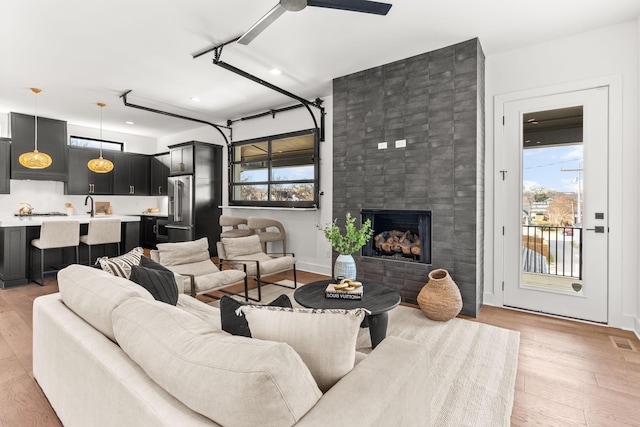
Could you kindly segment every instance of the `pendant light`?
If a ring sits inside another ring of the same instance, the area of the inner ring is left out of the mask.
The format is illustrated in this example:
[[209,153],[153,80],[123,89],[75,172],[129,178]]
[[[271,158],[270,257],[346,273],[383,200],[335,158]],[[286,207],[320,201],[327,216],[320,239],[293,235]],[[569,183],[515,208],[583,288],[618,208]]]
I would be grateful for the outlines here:
[[52,163],[51,157],[45,153],[39,152],[37,143],[38,139],[38,127],[37,104],[37,96],[42,90],[38,88],[29,88],[35,95],[36,100],[35,105],[35,113],[34,120],[35,126],[34,147],[34,151],[21,154],[18,159],[20,164],[26,168],[35,169],[43,169],[49,167]]
[[101,102],[96,103],[100,108],[100,154],[99,158],[92,159],[87,163],[88,169],[94,172],[99,173],[107,173],[111,171],[114,167],[113,163],[109,160],[103,158],[102,147],[102,108],[106,106],[106,104]]

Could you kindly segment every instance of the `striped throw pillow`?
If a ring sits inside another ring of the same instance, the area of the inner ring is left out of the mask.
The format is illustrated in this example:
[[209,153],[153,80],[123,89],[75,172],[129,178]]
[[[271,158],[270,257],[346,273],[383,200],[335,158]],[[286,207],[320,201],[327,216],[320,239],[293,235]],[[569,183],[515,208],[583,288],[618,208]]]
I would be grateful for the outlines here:
[[143,255],[143,249],[140,247],[136,247],[127,253],[117,257],[110,258],[106,257],[102,257],[98,259],[101,269],[110,273],[116,276],[123,277],[129,280],[131,273],[131,269],[132,265],[140,265],[141,258]]

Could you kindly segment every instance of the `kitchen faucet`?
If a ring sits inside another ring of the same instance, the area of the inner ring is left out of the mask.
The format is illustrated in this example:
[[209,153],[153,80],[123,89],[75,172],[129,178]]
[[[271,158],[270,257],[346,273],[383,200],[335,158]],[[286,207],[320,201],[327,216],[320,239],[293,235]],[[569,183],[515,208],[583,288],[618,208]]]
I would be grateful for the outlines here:
[[87,195],[85,199],[84,205],[87,206],[88,201],[90,198],[91,202],[91,207],[89,212],[91,217],[94,217],[95,212],[94,211],[94,201],[92,197],[93,196]]

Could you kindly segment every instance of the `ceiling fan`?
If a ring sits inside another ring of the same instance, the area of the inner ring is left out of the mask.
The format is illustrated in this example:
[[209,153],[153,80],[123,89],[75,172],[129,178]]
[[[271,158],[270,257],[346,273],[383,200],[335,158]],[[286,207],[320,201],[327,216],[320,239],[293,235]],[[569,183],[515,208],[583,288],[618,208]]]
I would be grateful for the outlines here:
[[381,15],[386,15],[391,7],[391,4],[365,0],[279,0],[279,3],[244,33],[236,42],[244,45],[248,44],[280,16],[287,11],[299,11],[308,6],[320,7]]

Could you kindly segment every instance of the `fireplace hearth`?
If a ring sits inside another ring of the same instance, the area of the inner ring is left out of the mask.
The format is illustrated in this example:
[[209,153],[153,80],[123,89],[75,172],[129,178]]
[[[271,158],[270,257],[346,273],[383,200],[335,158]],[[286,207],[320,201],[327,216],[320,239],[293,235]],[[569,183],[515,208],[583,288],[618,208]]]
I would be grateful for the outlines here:
[[382,210],[362,209],[362,221],[370,220],[374,231],[373,238],[362,250],[362,256],[377,257],[408,262],[417,262],[427,264],[431,264],[431,211],[399,210]]

